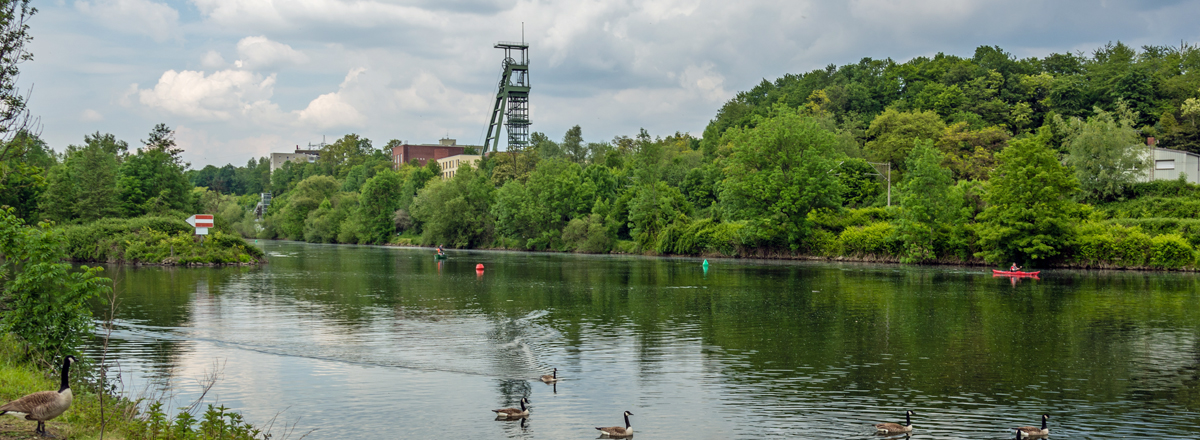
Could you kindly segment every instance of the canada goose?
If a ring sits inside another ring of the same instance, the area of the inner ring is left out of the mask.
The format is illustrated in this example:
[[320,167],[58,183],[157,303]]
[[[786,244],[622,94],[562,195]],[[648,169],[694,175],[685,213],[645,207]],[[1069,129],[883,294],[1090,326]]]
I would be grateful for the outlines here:
[[520,401],[521,409],[511,408],[494,409],[493,412],[497,413],[497,418],[515,418],[529,416],[529,411],[526,407],[528,400],[523,397]]
[[629,416],[634,415],[630,411],[624,411],[625,427],[615,426],[617,427],[596,427],[597,430],[601,431],[601,437],[608,437],[612,438],[621,437],[629,437],[633,435],[633,430],[629,421]]
[[57,391],[42,391],[29,394],[19,399],[0,406],[0,416],[9,412],[23,414],[26,420],[38,421],[35,433],[45,436],[50,436],[45,429],[45,422],[62,414],[71,406],[73,395],[69,385],[69,369],[72,363],[78,362],[74,356],[68,355],[64,360],[61,378],[61,388]]
[[540,380],[545,383],[550,384],[548,383],[553,383],[558,381],[557,376],[557,368],[554,368],[552,375],[544,375],[540,376]]
[[1041,428],[1031,427],[1028,426],[1016,428],[1019,433],[1021,438],[1032,437],[1039,437],[1048,436],[1050,432],[1047,425],[1049,417],[1049,414],[1042,414],[1042,423]]
[[876,430],[881,433],[893,434],[910,432],[913,430],[913,426],[911,422],[911,416],[915,414],[912,410],[906,410],[906,423],[902,425],[895,423],[879,423],[875,425]]

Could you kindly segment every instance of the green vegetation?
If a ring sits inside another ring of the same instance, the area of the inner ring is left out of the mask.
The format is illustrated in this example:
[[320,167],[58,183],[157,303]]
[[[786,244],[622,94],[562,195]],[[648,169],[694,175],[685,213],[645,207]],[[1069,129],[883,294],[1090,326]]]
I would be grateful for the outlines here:
[[[73,257],[90,261],[136,261],[169,264],[248,262],[262,258],[234,236],[330,243],[447,245],[451,247],[694,255],[854,258],[921,263],[1009,264],[1193,269],[1200,238],[1200,199],[1194,184],[1141,181],[1150,164],[1143,145],[1153,135],[1161,146],[1200,153],[1200,49],[1194,46],[1133,48],[1118,42],[1092,52],[1018,59],[996,47],[979,47],[970,58],[943,54],[900,62],[870,59],[765,81],[725,103],[699,138],[683,132],[655,138],[644,130],[606,142],[587,141],[582,127],[573,125],[557,143],[544,133],[533,133],[529,147],[501,152],[442,181],[437,163],[392,165],[389,146],[374,148],[372,141],[351,133],[322,148],[316,161],[288,163],[271,173],[267,158],[252,159],[245,165],[187,170],[167,126],[159,124],[134,153],[111,135],[96,133],[59,155],[28,134],[8,141],[7,169],[41,170],[21,178],[38,203],[11,204],[23,219],[49,219],[65,225]],[[204,246],[188,242],[180,229],[160,223],[195,211],[217,214],[218,230]],[[1141,256],[1105,250],[1130,240],[1143,245]],[[258,192],[273,192],[274,200],[257,220]]]

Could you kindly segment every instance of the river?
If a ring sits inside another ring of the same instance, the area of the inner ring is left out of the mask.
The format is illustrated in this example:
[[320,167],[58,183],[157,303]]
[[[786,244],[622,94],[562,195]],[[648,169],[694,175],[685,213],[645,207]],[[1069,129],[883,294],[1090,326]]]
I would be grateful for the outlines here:
[[[981,268],[712,259],[706,271],[699,259],[450,250],[450,259],[438,263],[429,250],[266,241],[261,243],[271,263],[260,267],[190,268],[109,268],[120,281],[120,303],[110,356],[119,361],[122,390],[134,396],[164,396],[175,410],[197,399],[205,376],[218,378],[203,402],[225,405],[260,427],[270,426],[275,439],[406,438],[597,438],[596,426],[623,425],[622,412],[628,410],[637,438],[877,438],[872,423],[903,420],[905,409],[914,410],[914,439],[1010,439],[1013,426],[1039,425],[1041,413],[1049,414],[1054,439],[1195,438],[1200,417],[1200,277],[1177,273],[1048,271],[1039,280],[996,278]],[[513,406],[524,396],[531,401],[531,416],[524,422],[495,421],[491,409]],[[533,379],[557,367],[561,381],[552,386]]]

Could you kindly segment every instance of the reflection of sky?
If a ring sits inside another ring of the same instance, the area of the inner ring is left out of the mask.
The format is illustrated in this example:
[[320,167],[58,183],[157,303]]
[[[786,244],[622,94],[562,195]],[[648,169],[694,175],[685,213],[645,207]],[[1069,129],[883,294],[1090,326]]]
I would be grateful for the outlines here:
[[[1097,339],[1105,367],[1088,366],[1088,353],[1053,353],[1056,358],[1014,364],[1012,368],[1043,372],[1043,364],[1079,366],[1069,371],[1050,370],[1013,384],[994,359],[980,359],[980,371],[957,371],[958,361],[910,351],[894,330],[914,324],[901,295],[920,295],[920,313],[934,321],[962,319],[998,320],[1014,311],[969,309],[968,317],[938,315],[966,294],[1018,301],[1062,301],[1070,294],[1040,295],[1034,287],[1061,288],[1048,279],[1013,290],[1007,283],[943,286],[938,276],[975,277],[960,270],[874,268],[870,266],[826,266],[722,262],[703,278],[689,275],[691,261],[494,253],[472,255],[486,261],[489,273],[477,279],[471,262],[450,260],[440,271],[424,262],[428,253],[410,250],[267,243],[304,258],[277,259],[261,270],[207,277],[206,269],[190,269],[188,321],[170,329],[122,321],[115,349],[128,375],[126,389],[138,390],[162,368],[169,368],[175,409],[197,398],[200,380],[220,364],[220,378],[205,402],[229,406],[260,427],[274,419],[276,439],[295,423],[293,438],[317,428],[308,438],[422,437],[457,438],[537,437],[550,438],[595,437],[594,426],[622,425],[621,411],[630,410],[636,432],[657,438],[757,438],[767,436],[873,438],[870,423],[901,420],[904,408],[916,409],[919,431],[940,438],[1008,438],[1005,426],[1036,424],[1038,413],[1053,412],[1052,427],[1059,435],[1092,434],[1087,426],[1116,421],[1112,434],[1180,435],[1200,420],[1184,400],[1172,400],[1163,390],[1188,390],[1179,372],[1196,366],[1196,329],[1175,327],[1161,320],[1130,331],[1122,322],[1075,329],[1080,334],[1116,332]],[[492,420],[490,409],[512,406],[528,391],[533,413],[526,426]],[[975,380],[970,389],[923,389],[910,381],[921,370],[947,375],[947,383]],[[818,339],[788,333],[809,329],[779,325],[818,319],[831,314],[837,327]],[[547,372],[557,366],[562,380],[557,387],[523,381]],[[551,271],[594,265],[580,278],[554,278]],[[165,361],[147,354],[165,343],[176,356]],[[847,280],[884,279],[871,289],[852,288]],[[981,335],[937,335],[969,345]],[[1197,294],[1182,289],[1174,298],[1195,303]],[[798,307],[790,291],[811,292]],[[705,307],[676,307],[678,302],[713,302]],[[964,352],[986,357],[988,351],[965,346]],[[721,278],[732,271],[746,276],[731,281]],[[741,311],[739,301],[760,308]]]

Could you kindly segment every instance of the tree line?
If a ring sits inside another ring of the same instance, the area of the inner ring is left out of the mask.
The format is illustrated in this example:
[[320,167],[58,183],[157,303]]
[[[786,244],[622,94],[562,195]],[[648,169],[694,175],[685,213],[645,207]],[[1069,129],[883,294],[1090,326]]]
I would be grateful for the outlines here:
[[[441,244],[452,247],[694,255],[843,257],[913,262],[1009,262],[1103,266],[1191,266],[1200,237],[1194,187],[1183,182],[1142,182],[1149,163],[1144,141],[1155,136],[1163,147],[1199,152],[1197,120],[1200,115],[1200,51],[1193,46],[1132,48],[1116,42],[1089,54],[1056,54],[1019,60],[997,47],[980,46],[970,58],[942,54],[900,62],[872,59],[767,81],[725,103],[699,138],[685,132],[656,137],[645,131],[604,141],[585,141],[581,126],[571,127],[559,141],[536,131],[528,147],[492,154],[476,168],[462,167],[452,179],[442,180],[436,163],[391,165],[390,148],[397,140],[376,149],[370,140],[351,133],[323,147],[315,163],[288,163],[271,173],[268,160],[194,170],[179,161],[166,126],[157,127],[136,153],[110,135],[95,133],[58,155],[43,146],[27,149],[28,162],[45,166],[44,184],[27,186],[39,195],[18,209],[23,215],[80,223],[108,216],[134,216],[190,209],[218,214],[218,222],[249,237],[347,243]],[[262,191],[275,197],[260,219],[253,213]]]

